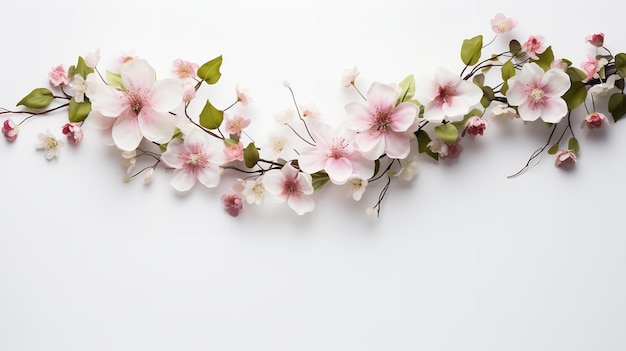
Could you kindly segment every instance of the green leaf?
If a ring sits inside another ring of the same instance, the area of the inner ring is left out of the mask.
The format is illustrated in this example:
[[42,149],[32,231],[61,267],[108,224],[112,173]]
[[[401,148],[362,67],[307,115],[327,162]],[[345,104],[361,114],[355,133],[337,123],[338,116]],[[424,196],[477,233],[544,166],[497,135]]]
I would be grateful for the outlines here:
[[312,180],[312,185],[314,189],[315,192],[319,189],[329,181],[329,177],[328,174],[322,171],[321,171],[311,174]]
[[552,145],[548,151],[548,154],[552,155],[557,153],[558,151],[559,146],[558,143],[553,145]]
[[568,150],[572,151],[573,153],[577,155],[579,152],[580,151],[580,147],[578,141],[575,137],[573,137],[569,139],[568,146]]
[[461,58],[464,64],[471,66],[475,65],[479,60],[481,56],[481,52],[483,40],[482,34],[477,36],[470,39],[464,40],[461,50]]
[[481,99],[481,105],[485,108],[486,108],[490,105],[491,101],[495,99],[495,95],[493,90],[491,87],[487,86],[483,86],[482,89],[483,93],[483,97]]
[[580,82],[573,82],[570,88],[563,96],[563,98],[566,102],[569,110],[573,110],[584,102],[587,95],[587,91],[584,83]]
[[540,66],[544,71],[548,71],[551,67],[551,64],[554,60],[554,55],[551,46],[550,46],[542,53],[537,55],[539,59],[537,60],[532,60],[531,58],[530,62],[534,62]]
[[459,134],[457,129],[451,122],[446,124],[439,125],[434,128],[435,135],[439,138],[446,143],[454,143],[457,139]]
[[474,116],[480,116],[482,115],[482,111],[478,109],[474,108],[468,113],[467,113],[461,121],[456,121],[451,123],[456,126],[464,126],[465,124],[469,119],[470,118]]
[[208,99],[204,107],[199,116],[199,121],[200,125],[206,128],[211,130],[219,128],[223,120],[223,115],[224,115],[223,111],[219,110],[212,105]]
[[223,141],[225,145],[225,147],[229,147],[234,145],[238,145],[238,141],[236,141],[232,139],[225,138]]
[[586,79],[586,73],[582,71],[582,70],[575,67],[568,67],[566,71],[572,82],[578,82],[582,81]]
[[624,80],[625,79],[621,78],[615,81],[615,87],[620,90],[623,91],[625,87]]
[[260,158],[258,150],[253,142],[252,142],[248,144],[248,145],[244,150],[244,159],[246,167],[251,168],[252,168],[256,165]]
[[485,79],[485,75],[483,74],[479,74],[475,76],[474,75],[473,82],[474,84],[482,88],[484,84]]
[[515,76],[516,73],[514,65],[512,61],[508,59],[503,65],[501,69],[501,74],[503,81],[507,81],[511,77]]
[[509,44],[509,50],[511,54],[515,57],[520,57],[524,55],[524,52],[520,43],[516,40],[512,40]]
[[204,81],[209,84],[214,84],[218,82],[221,76],[220,68],[222,63],[222,57],[221,55],[207,62],[198,68],[197,73],[198,77]]
[[89,100],[85,100],[82,103],[76,102],[74,97],[72,97],[69,104],[68,113],[68,117],[70,122],[75,123],[81,122],[85,120],[91,111],[91,104]]
[[416,135],[418,142],[418,152],[421,153],[426,153],[432,158],[436,160],[438,160],[438,154],[433,152],[428,148],[428,144],[432,141],[428,134],[428,133],[423,130],[419,130],[416,134]]
[[94,72],[94,69],[87,66],[84,60],[81,56],[80,57],[79,55],[77,64],[75,66],[71,66],[69,70],[68,71],[68,75],[71,79],[74,75],[78,74],[84,79],[86,79],[89,74]]
[[608,107],[609,111],[612,115],[615,122],[622,118],[626,113],[626,95],[622,93],[615,93],[609,98]]
[[626,54],[622,53],[620,53],[615,56],[615,66],[620,77],[622,78],[626,77]]
[[124,86],[121,78],[121,74],[111,72],[107,70],[106,71],[106,77],[107,81],[111,86],[116,87],[124,91],[126,90]]
[[49,89],[45,88],[36,88],[18,102],[16,106],[22,105],[28,108],[35,109],[42,109],[48,106],[54,99],[53,93]]
[[415,77],[411,74],[401,81],[399,84],[401,91],[397,101],[397,104],[408,101],[412,99],[415,93]]

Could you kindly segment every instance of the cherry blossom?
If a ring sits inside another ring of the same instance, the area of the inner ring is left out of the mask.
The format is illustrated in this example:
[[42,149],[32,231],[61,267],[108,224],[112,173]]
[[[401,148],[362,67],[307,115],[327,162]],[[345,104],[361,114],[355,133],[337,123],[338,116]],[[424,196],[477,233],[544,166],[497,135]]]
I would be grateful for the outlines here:
[[364,193],[368,184],[368,180],[357,176],[352,176],[346,183],[348,191],[347,194],[352,197],[354,201],[359,201]]
[[39,141],[36,146],[37,149],[44,151],[44,155],[47,160],[50,160],[57,156],[60,150],[64,143],[56,138],[48,129],[45,133],[39,133],[38,136]]
[[19,125],[16,124],[9,118],[3,122],[2,131],[2,132],[7,140],[7,141],[11,142],[15,141],[18,135],[19,131]]
[[281,201],[287,201],[288,206],[295,211],[298,215],[302,215],[313,210],[315,205],[312,195],[314,191],[312,184],[312,179],[311,175],[299,171],[289,164],[285,164],[280,170],[271,170],[264,175],[262,181],[265,188],[268,192],[276,196]]
[[249,204],[254,204],[258,205],[262,203],[265,193],[265,188],[262,182],[262,177],[257,178],[253,180],[240,181],[244,184],[243,185],[242,195],[246,198],[246,202]]
[[498,12],[491,21],[491,27],[494,32],[498,34],[503,34],[509,32],[517,26],[517,21],[511,18],[507,18],[504,14]]
[[341,81],[341,85],[345,87],[349,87],[353,84],[360,73],[355,65],[352,69],[346,69],[343,73]]
[[265,159],[272,160],[277,160],[281,158],[287,160],[295,158],[296,154],[293,145],[292,135],[282,128],[269,131],[267,135],[267,140],[260,148],[260,156]]
[[83,132],[79,124],[77,123],[66,123],[62,128],[62,134],[66,135],[69,142],[75,144],[80,142],[83,138]]
[[198,130],[194,130],[191,134],[185,136],[184,139],[174,139],[168,145],[167,149],[160,157],[166,165],[175,169],[170,183],[177,191],[186,191],[192,188],[197,180],[206,187],[211,188],[217,186],[220,180],[220,166],[225,162],[225,156],[223,150],[223,143],[210,138],[208,135]]
[[70,90],[70,94],[73,94],[75,101],[79,103],[84,103],[84,96],[87,89],[87,84],[84,78],[80,75],[76,73],[72,79],[69,84]]
[[522,120],[527,121],[533,121],[540,117],[544,122],[551,123],[557,123],[565,116],[568,110],[566,102],[561,97],[571,86],[570,79],[566,73],[557,69],[551,69],[545,73],[536,63],[528,63],[522,67],[521,72],[514,77],[509,79],[509,89],[506,94],[509,103],[514,106],[518,106],[518,111]]
[[488,124],[486,120],[486,119],[483,118],[478,116],[474,116],[469,118],[466,124],[467,132],[469,135],[473,136],[480,135],[482,136]]
[[50,82],[52,86],[58,87],[63,85],[67,85],[69,83],[69,79],[65,70],[62,65],[58,65],[58,66],[52,68],[52,69],[48,76]]
[[588,36],[585,38],[586,42],[596,47],[602,47],[604,44],[604,34],[602,33],[596,33],[598,34],[593,34]]
[[586,80],[599,77],[597,73],[609,62],[604,58],[602,58],[599,60],[589,55],[588,56],[588,60],[581,64],[581,68],[585,71],[586,75]]
[[581,128],[587,127],[590,129],[596,129],[601,128],[604,123],[608,123],[608,119],[607,118],[604,114],[598,112],[594,112],[589,114],[588,114],[583,121],[581,125]]
[[463,150],[463,146],[460,143],[460,137],[453,143],[446,143],[439,138],[434,138],[427,146],[432,151],[438,154],[441,159],[455,159],[459,157]]
[[513,108],[506,104],[498,104],[493,107],[491,111],[494,116],[502,118],[511,119],[518,117],[517,111]]
[[365,158],[358,152],[354,149],[355,132],[342,128],[335,130],[329,125],[320,123],[310,130],[316,142],[316,147],[307,147],[302,150],[298,159],[299,165],[303,171],[311,174],[323,170],[327,173],[331,181],[335,184],[343,184],[352,176],[357,176],[365,179],[371,177],[374,171],[374,162]]
[[183,92],[180,83],[175,80],[163,80],[155,81],[155,71],[145,60],[135,59],[123,64],[121,68],[121,78],[125,91],[115,88],[100,81],[97,75],[91,73],[87,78],[87,94],[90,99],[93,110],[99,112],[106,117],[116,118],[112,128],[112,136],[116,146],[122,150],[131,150],[136,149],[143,137],[157,143],[166,143],[172,138],[175,122],[169,112],[182,103]]
[[419,96],[418,99],[424,106],[424,118],[432,122],[442,122],[444,119],[450,121],[461,121],[474,105],[478,104],[483,95],[482,90],[477,86],[459,78],[459,76],[443,68],[439,68],[435,74],[434,80],[421,88],[418,92]]
[[243,203],[241,197],[238,193],[231,189],[229,189],[226,193],[221,196],[222,205],[229,214],[234,217],[237,217],[239,213],[243,208]]
[[236,93],[237,99],[242,105],[246,106],[251,100],[251,99],[247,90],[247,89],[242,88],[237,85],[236,88]]
[[234,161],[242,161],[244,160],[243,153],[244,149],[243,148],[243,144],[240,142],[237,143],[229,146],[224,149],[224,153],[226,157],[225,161],[226,163]]
[[522,46],[523,51],[531,58],[538,61],[539,57],[537,55],[542,53],[546,50],[544,41],[544,37],[540,35],[536,36],[531,35],[528,39]]
[[149,167],[145,172],[143,179],[143,183],[146,185],[151,184],[154,179],[154,174],[155,170],[154,167]]
[[572,166],[576,161],[576,156],[572,151],[568,150],[562,150],[557,153],[557,155],[555,161],[555,166],[559,168],[568,167]]
[[227,116],[225,119],[225,129],[226,133],[233,135],[240,135],[243,129],[250,125],[250,120],[239,115],[235,115],[232,117]]
[[185,61],[179,58],[173,61],[173,68],[172,72],[174,73],[177,78],[181,79],[192,78],[196,76],[197,68],[198,70],[199,65],[191,62]]
[[393,86],[374,82],[367,93],[367,106],[357,103],[347,104],[346,109],[351,116],[349,127],[358,133],[355,137],[356,147],[366,159],[375,160],[384,154],[392,158],[405,158],[410,150],[410,142],[412,134],[416,129],[416,119],[418,115],[418,110],[415,104],[408,102],[401,103],[396,106],[398,95],[397,91]]

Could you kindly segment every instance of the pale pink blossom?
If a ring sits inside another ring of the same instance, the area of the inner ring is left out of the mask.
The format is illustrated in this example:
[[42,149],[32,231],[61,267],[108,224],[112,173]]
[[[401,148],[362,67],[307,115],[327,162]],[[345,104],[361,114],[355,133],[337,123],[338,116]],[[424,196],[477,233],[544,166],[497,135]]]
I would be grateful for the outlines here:
[[556,59],[551,62],[550,68],[555,69],[559,69],[563,71],[566,71],[568,67],[568,64],[562,60],[560,59]]
[[414,156],[411,160],[407,160],[401,161],[401,168],[395,175],[395,177],[399,178],[406,181],[410,181],[418,172],[417,157]]
[[368,180],[357,176],[355,177],[350,177],[346,183],[348,191],[347,194],[352,197],[354,201],[359,201],[364,193],[368,184]]
[[528,39],[522,46],[523,51],[530,57],[535,60],[539,59],[537,55],[543,53],[546,49],[544,39],[544,37],[540,35],[536,36],[531,35]]
[[71,143],[75,144],[80,142],[83,138],[83,132],[81,126],[77,123],[66,123],[62,128],[62,134],[66,135],[68,141]]
[[247,89],[241,88],[240,88],[238,84],[236,87],[236,91],[237,101],[239,101],[242,105],[246,106],[251,100]]
[[262,159],[273,160],[282,159],[289,160],[296,157],[296,153],[294,150],[294,145],[293,136],[289,129],[283,128],[269,131],[267,135],[267,140],[260,148],[260,155]]
[[186,191],[192,188],[197,181],[209,188],[217,186],[220,180],[220,166],[224,163],[225,159],[222,142],[212,139],[205,133],[195,129],[193,132],[185,136],[184,139],[175,139],[169,142],[167,149],[161,156],[161,158],[167,166],[175,168],[170,184],[178,191]]
[[287,204],[299,215],[312,211],[315,205],[312,195],[314,192],[311,175],[299,171],[289,164],[285,164],[280,170],[272,170],[267,172],[263,177],[262,181],[265,188],[270,194],[276,195],[280,201],[287,201]]
[[245,118],[239,115],[235,115],[232,117],[227,116],[225,122],[225,129],[226,133],[233,135],[240,135],[242,132],[242,130],[250,125],[250,119]]
[[246,198],[246,202],[249,204],[254,204],[258,205],[262,203],[265,193],[265,188],[262,182],[262,177],[258,177],[253,180],[242,181],[243,183],[242,195]]
[[555,161],[555,166],[559,168],[572,166],[576,161],[576,156],[572,151],[568,150],[562,150],[557,153]]
[[3,122],[2,131],[2,132],[7,140],[7,141],[11,142],[15,141],[18,135],[19,131],[19,125],[16,124],[9,118]]
[[59,155],[60,148],[65,144],[59,140],[47,129],[46,133],[39,133],[38,136],[39,141],[36,146],[37,149],[44,151],[44,155],[47,160],[50,160]]
[[593,34],[588,36],[585,38],[586,42],[596,47],[602,47],[604,44],[604,34],[602,33],[596,33],[598,34]]
[[514,106],[518,106],[518,111],[522,120],[527,121],[533,121],[540,117],[544,122],[551,123],[557,123],[566,115],[568,110],[566,102],[561,96],[567,92],[571,85],[569,77],[565,72],[557,69],[551,69],[546,72],[535,63],[528,63],[523,66],[520,73],[509,79],[508,83],[510,87],[506,94],[509,103]]
[[608,119],[607,118],[604,114],[598,112],[594,112],[589,114],[588,114],[583,121],[581,125],[581,128],[587,127],[590,129],[596,129],[601,128],[603,124],[608,123]]
[[311,174],[323,170],[327,173],[331,181],[335,184],[344,184],[351,176],[355,176],[366,179],[372,176],[374,171],[375,165],[373,161],[365,158],[354,148],[355,132],[347,129],[341,128],[335,130],[329,125],[320,123],[310,130],[313,137],[316,142],[315,146],[303,148],[298,159],[298,164],[303,171]]
[[355,137],[356,147],[366,159],[375,160],[384,154],[392,158],[406,158],[410,150],[410,142],[418,114],[418,110],[415,104],[408,102],[401,103],[396,106],[398,95],[396,89],[392,86],[374,82],[367,93],[367,105],[353,103],[346,105],[346,110],[351,116],[350,127],[358,133]]
[[186,81],[181,81],[183,92],[183,102],[187,103],[191,101],[195,96],[196,92],[195,85],[196,85],[195,81],[191,80],[184,80]]
[[345,87],[349,87],[353,84],[360,73],[355,65],[352,69],[347,69],[343,72],[341,81],[341,85]]
[[316,106],[312,103],[308,103],[310,104],[304,104],[299,106],[301,113],[303,118],[312,119],[319,119],[320,117],[320,113]]
[[172,137],[176,121],[168,112],[182,103],[183,93],[180,83],[173,79],[155,81],[155,71],[145,60],[135,59],[121,65],[121,78],[125,91],[103,83],[95,74],[90,74],[87,78],[88,89],[87,93],[92,105],[92,110],[99,112],[105,117],[116,118],[112,128],[112,137],[116,146],[122,150],[132,150],[137,148],[143,137],[158,144],[167,143]]
[[599,77],[598,73],[608,62],[604,57],[599,60],[595,58],[588,54],[588,60],[581,63],[581,68],[585,71],[586,75],[586,80]]
[[459,157],[463,150],[463,148],[459,141],[462,139],[458,138],[454,143],[446,143],[439,138],[434,138],[427,146],[432,151],[438,154],[441,159],[455,159]]
[[488,125],[487,120],[479,116],[473,116],[468,119],[468,120],[466,124],[467,132],[469,135],[474,136],[479,135],[483,135],[485,130]]
[[226,156],[225,162],[239,161],[243,161],[244,159],[244,151],[243,144],[240,142],[236,143],[238,144],[234,144],[227,147],[224,150],[225,158]]
[[89,52],[84,59],[86,66],[91,68],[95,68],[99,62],[100,58],[100,49],[98,48],[93,52]]
[[87,90],[87,84],[84,78],[80,74],[76,74],[72,79],[69,84],[70,91],[69,94],[74,96],[74,100],[79,103],[84,103],[84,96]]
[[63,85],[67,85],[69,83],[69,79],[66,71],[61,64],[57,66],[52,68],[51,73],[50,71],[48,75],[51,85],[58,87]]
[[507,18],[504,14],[498,12],[491,21],[491,27],[494,32],[498,34],[503,34],[509,32],[517,26],[517,21],[511,18]]
[[424,106],[424,118],[432,122],[442,122],[444,119],[448,121],[461,121],[474,105],[479,103],[483,95],[482,90],[474,84],[461,79],[458,75],[451,72],[445,69],[441,68],[436,71],[434,80],[428,83],[418,90],[419,95],[418,99]]
[[198,64],[186,61],[179,58],[173,61],[173,68],[172,72],[174,73],[177,78],[182,79],[191,78],[196,76],[197,69],[200,68]]
[[237,217],[239,213],[243,208],[243,202],[240,195],[232,189],[230,189],[221,196],[221,201],[222,205],[229,214],[234,217]]

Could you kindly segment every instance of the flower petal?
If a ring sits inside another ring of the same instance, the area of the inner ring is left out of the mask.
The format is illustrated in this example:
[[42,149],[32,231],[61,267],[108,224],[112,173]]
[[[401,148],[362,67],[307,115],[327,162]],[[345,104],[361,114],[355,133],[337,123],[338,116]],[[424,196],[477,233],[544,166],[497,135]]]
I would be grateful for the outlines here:
[[90,74],[87,78],[88,87],[86,93],[90,100],[92,108],[92,110],[97,111],[108,117],[117,117],[125,110],[123,92],[105,84],[94,74]]
[[368,130],[371,125],[371,118],[370,114],[369,109],[361,104],[357,103],[351,103],[345,106],[346,111],[350,116],[347,122],[347,126],[351,129],[358,132],[362,132]]
[[220,180],[220,175],[218,167],[209,163],[207,166],[199,170],[196,175],[198,180],[205,186],[209,188],[215,187],[219,184]]
[[181,85],[177,80],[171,79],[164,80],[160,80],[155,82],[153,87],[152,94],[150,98],[150,105],[153,110],[161,112],[168,112],[179,106],[183,101],[183,90]]
[[293,209],[298,215],[302,215],[308,212],[314,211],[315,204],[313,198],[309,196],[291,196],[288,200],[289,207]]
[[334,184],[344,184],[352,174],[353,168],[352,164],[347,158],[343,157],[338,159],[334,158],[329,158],[326,164],[325,169],[331,180]]
[[541,113],[541,109],[539,108],[532,109],[528,103],[524,103],[519,106],[518,107],[518,112],[520,116],[521,119],[525,121],[534,121],[539,117]]
[[403,102],[396,107],[391,113],[389,117],[391,129],[396,132],[402,132],[406,131],[413,126],[418,114],[417,106],[415,104],[408,102]]
[[410,138],[407,134],[401,133],[389,133],[385,135],[385,150],[388,157],[392,158],[403,159],[407,157],[410,151]]
[[543,75],[541,82],[544,87],[544,91],[547,96],[556,97],[560,97],[568,91],[571,87],[571,83],[568,75],[564,71],[556,69],[551,69]]
[[[262,183],[266,190],[270,193],[275,195],[281,195],[283,191],[283,187],[284,177],[283,173],[279,170],[273,170],[268,172],[263,176]],[[281,200],[284,201],[285,199],[284,197],[280,196]]]
[[148,62],[142,59],[134,59],[123,64],[120,71],[122,82],[125,88],[130,91],[139,90],[150,90],[154,84],[156,77],[156,72],[148,63]]
[[324,169],[328,157],[324,154],[318,149],[313,147],[308,147],[310,148],[303,149],[298,159],[298,163],[301,169],[305,172],[310,173],[314,173]]
[[182,139],[176,139],[168,143],[166,151],[161,154],[161,159],[167,166],[175,168],[182,168],[184,163],[179,157],[185,150],[185,146]]
[[561,98],[551,98],[544,103],[541,113],[541,119],[548,123],[557,123],[566,115],[568,110],[566,102]]
[[389,111],[395,107],[398,96],[397,92],[392,86],[376,82],[374,82],[370,87],[367,94],[367,101],[369,106],[377,109],[383,111]]
[[131,151],[136,149],[139,145],[142,139],[142,134],[138,124],[138,120],[131,111],[126,110],[116,119],[112,129],[112,137],[115,144],[119,149],[126,151]]
[[167,113],[159,112],[153,110],[145,106],[140,112],[138,119],[138,124],[142,134],[149,140],[158,143],[165,143],[169,141],[173,135],[176,122],[174,118]]
[[384,136],[380,133],[376,133],[364,132],[356,135],[355,137],[355,141],[358,149],[364,157],[371,160],[375,160],[384,153],[385,149],[385,143]]
[[186,172],[183,168],[174,170],[172,178],[170,182],[173,188],[179,191],[187,191],[191,189],[195,183],[196,179],[196,175],[190,172]]

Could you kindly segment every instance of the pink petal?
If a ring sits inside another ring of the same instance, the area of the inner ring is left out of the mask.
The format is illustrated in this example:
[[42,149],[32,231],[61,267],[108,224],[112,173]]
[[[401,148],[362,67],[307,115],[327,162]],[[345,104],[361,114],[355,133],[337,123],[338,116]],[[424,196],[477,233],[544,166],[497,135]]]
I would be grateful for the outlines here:
[[138,117],[139,125],[142,134],[149,140],[161,144],[169,141],[173,135],[176,123],[173,117],[167,113],[157,112],[147,107],[143,107]]
[[518,112],[520,116],[521,119],[525,121],[534,121],[539,117],[541,113],[541,108],[531,109],[528,103],[524,103],[519,106],[518,107]]
[[291,196],[288,200],[289,207],[293,209],[298,215],[302,215],[305,213],[313,211],[315,204],[313,199],[309,196],[298,196],[300,197]]
[[168,112],[178,107],[183,101],[183,90],[181,84],[176,80],[169,79],[165,80],[160,80],[154,83],[152,94],[150,98],[150,105],[155,111],[164,112]]
[[161,158],[166,165],[170,167],[177,168],[182,168],[184,163],[178,156],[186,150],[184,143],[183,145],[183,140],[179,139],[175,139],[168,144],[167,149],[163,154],[162,152]]
[[344,184],[352,174],[353,169],[352,164],[348,159],[342,157],[337,159],[333,158],[329,158],[326,164],[325,169],[329,176],[331,180],[334,184]]
[[313,194],[314,190],[313,186],[312,185],[312,179],[311,175],[306,173],[298,172],[297,179],[301,186],[301,190],[304,194],[308,195]]
[[392,86],[374,82],[370,87],[367,94],[367,101],[369,106],[378,108],[380,110],[388,111],[392,109],[395,105],[398,97],[396,90]]
[[136,149],[139,145],[142,139],[142,135],[137,119],[132,112],[126,109],[116,120],[112,129],[112,138],[118,148],[125,151],[131,151]]
[[359,154],[355,152],[350,158],[352,163],[353,171],[353,175],[359,177],[363,179],[367,179],[373,176],[374,171],[375,167],[375,163],[371,160],[366,159]]
[[376,133],[376,134],[368,132],[363,132],[365,133],[360,133],[355,136],[355,140],[357,147],[363,156],[368,159],[372,160],[376,159],[384,153],[385,149],[385,141],[383,135],[380,133]]
[[[283,174],[280,170],[273,170],[268,172],[264,175],[262,179],[262,183],[266,190],[270,193],[276,195],[281,195],[283,191],[283,187],[282,186],[285,178]],[[282,202],[286,199],[281,196]]]
[[401,133],[389,133],[385,135],[385,150],[388,157],[392,158],[403,159],[407,157],[410,151],[410,138],[407,134]]
[[94,74],[90,74],[87,79],[88,88],[86,93],[89,98],[92,105],[92,110],[97,111],[108,117],[117,117],[125,110],[123,92],[120,91],[105,84]]
[[139,59],[134,59],[123,64],[120,70],[122,80],[124,87],[128,90],[150,90],[154,84],[156,78],[156,74],[154,70],[145,60]]
[[346,111],[351,117],[348,121],[348,127],[358,132],[362,132],[368,130],[371,124],[371,118],[370,114],[369,109],[361,104],[357,103],[351,103],[345,106]]
[[199,170],[196,175],[198,180],[205,186],[209,188],[215,187],[219,184],[220,180],[220,176],[218,167],[209,164],[204,168]]
[[564,72],[560,70],[555,69],[551,69],[543,75],[541,82],[546,88],[544,91],[547,96],[556,97],[560,97],[568,91],[571,87],[571,83],[568,75]]
[[391,113],[389,117],[390,121],[390,126],[393,131],[398,132],[403,132],[408,130],[413,125],[418,114],[417,106],[415,104],[408,102],[403,102],[396,107]]
[[325,167],[328,157],[318,149],[313,147],[303,149],[298,159],[298,163],[301,169],[305,172],[310,173],[314,173],[321,170]]
[[173,188],[179,191],[187,191],[191,189],[195,183],[196,179],[196,174],[188,172],[182,169],[174,170],[172,178],[170,182]]
[[566,102],[560,98],[546,98],[547,101],[545,101],[541,112],[541,119],[548,123],[557,123],[566,115],[568,110]]

